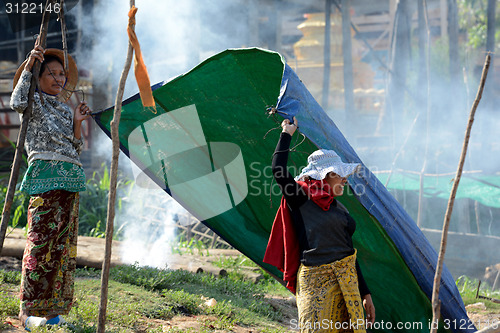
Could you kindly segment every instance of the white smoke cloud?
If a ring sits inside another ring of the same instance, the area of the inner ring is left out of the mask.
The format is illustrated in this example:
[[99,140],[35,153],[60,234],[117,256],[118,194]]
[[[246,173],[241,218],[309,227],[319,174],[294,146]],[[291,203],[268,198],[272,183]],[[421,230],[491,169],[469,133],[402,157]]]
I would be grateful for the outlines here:
[[[168,80],[185,72],[209,56],[228,48],[247,46],[246,20],[234,19],[245,14],[246,7],[240,6],[244,1],[211,0],[202,2],[191,0],[179,1],[168,0],[164,1],[136,1],[137,12],[135,29],[152,84]],[[122,261],[163,268],[168,264],[168,256],[171,250],[171,242],[174,237],[174,224],[178,217],[188,214],[183,208],[152,182],[135,186],[132,197],[123,199],[123,207],[115,219],[116,229],[123,233]],[[84,39],[92,42],[92,47],[80,50],[79,58],[91,70],[95,84],[105,86],[109,84],[113,96],[108,97],[109,102],[114,104],[117,87],[123,69],[128,46],[128,36],[126,30],[128,23],[129,1],[109,0],[97,2],[93,9],[93,15],[83,19]],[[111,155],[111,141],[100,132],[98,156],[109,160]],[[124,99],[136,94],[138,90],[132,68],[125,87]],[[121,153],[120,158],[120,168],[139,176],[140,171]],[[143,205],[153,201],[164,210],[157,210]]]
[[[250,20],[259,20],[254,15],[260,11],[248,7],[254,3],[249,0],[210,0],[198,1],[190,0],[180,1],[166,0],[162,1],[137,1],[136,30],[152,84],[170,79],[183,73],[211,55],[228,48],[252,46],[249,41],[259,39],[249,33]],[[477,89],[478,82],[477,67],[483,63],[468,55],[461,64],[468,75],[469,87],[468,99],[465,91],[454,89],[447,77],[447,49],[434,42],[432,47],[431,68],[431,119],[429,125],[430,138],[427,169],[429,173],[455,172],[463,140],[469,110]],[[94,8],[93,21],[84,23],[84,37],[93,41],[93,47],[81,50],[80,59],[89,64],[95,81],[110,82],[112,95],[109,99],[114,104],[116,89],[122,70],[128,45],[126,30],[128,19],[129,1],[101,0]],[[393,149],[379,149],[388,143],[372,136],[375,126],[364,122],[377,122],[376,116],[370,119],[364,115],[351,120],[356,127],[356,134],[370,136],[369,139],[354,138],[352,133],[344,129],[335,112],[330,113],[362,159],[371,169],[388,170],[397,152],[409,133],[410,124],[418,112],[422,113],[419,122],[412,133],[407,147],[393,168],[420,171],[423,165],[427,127],[422,123],[427,110],[421,110],[417,100],[407,96],[405,110],[397,110],[400,122],[386,125],[386,129],[399,128],[403,136],[391,138],[395,143]],[[483,101],[478,110],[472,132],[466,170],[482,170],[486,173],[498,174],[500,163],[498,128],[500,124],[500,115],[493,105],[487,106]],[[413,66],[409,76],[408,89],[415,95],[420,88],[415,84],[416,68],[418,54],[414,52]],[[128,77],[124,98],[130,97],[138,92],[132,70]],[[426,215],[426,221],[442,221],[442,214],[432,211]],[[170,222],[165,222],[165,238],[171,237]],[[442,103],[452,95],[457,103]],[[127,243],[127,247],[141,249],[146,247]],[[122,156],[119,161],[122,166],[130,162]],[[163,217],[164,221],[172,220],[172,214]],[[384,78],[387,73],[377,73],[377,78]],[[126,216],[116,217],[126,224]],[[166,244],[165,240],[158,235],[159,243]],[[487,86],[495,83],[490,76]],[[102,156],[111,156],[110,152],[103,152]],[[406,199],[398,198],[404,206]],[[127,257],[134,258],[136,250]],[[390,131],[382,134],[391,137]],[[372,69],[380,66],[374,62]],[[436,204],[428,202],[427,208]],[[131,231],[131,236],[136,236],[137,232]],[[386,84],[378,82],[380,88]],[[159,252],[169,252],[163,248]],[[323,82],[314,82],[319,86]],[[407,206],[408,210],[416,208]]]

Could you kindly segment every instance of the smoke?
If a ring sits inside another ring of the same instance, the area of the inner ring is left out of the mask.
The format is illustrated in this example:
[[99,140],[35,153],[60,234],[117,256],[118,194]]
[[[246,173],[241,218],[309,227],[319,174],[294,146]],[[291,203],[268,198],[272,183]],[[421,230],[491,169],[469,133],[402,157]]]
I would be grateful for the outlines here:
[[[137,12],[135,29],[152,84],[169,80],[187,71],[204,59],[225,49],[249,46],[248,22],[247,13],[251,2],[246,0],[174,1],[136,1]],[[171,251],[175,222],[189,214],[162,190],[152,183],[145,181],[142,176],[139,183],[133,190],[133,194],[122,200],[122,209],[117,212],[115,229],[123,236],[122,257],[123,262],[164,268],[168,263],[168,255]],[[124,66],[128,45],[127,27],[129,6],[128,2],[113,0],[97,2],[92,9],[93,15],[83,16],[83,47],[79,50],[78,59],[92,74],[95,101],[94,106],[98,110],[113,106],[118,83]],[[95,154],[99,160],[110,161],[112,142],[103,133],[99,133]],[[128,76],[124,92],[124,99],[136,94],[138,90],[132,69]],[[139,175],[140,171],[121,153],[120,158],[120,168],[130,175]]]
[[[121,249],[121,258],[124,263],[132,264],[136,263],[140,265],[161,268],[169,267],[168,255],[171,254],[172,242],[175,236],[175,221],[185,220],[184,216],[189,215],[176,201],[172,199],[159,187],[146,177],[141,177],[140,181],[136,182],[129,195],[123,199],[122,208],[116,218],[117,234],[124,239]],[[139,175],[141,171],[132,163],[133,174]]]
[[[427,82],[418,81],[419,63],[416,39],[412,39],[410,53],[407,60],[406,83],[395,93],[404,95],[403,109],[386,110],[386,117],[380,117],[380,112],[357,106],[358,116],[347,115],[339,105],[333,105],[326,111],[339,127],[367,166],[374,171],[403,170],[415,173],[411,176],[416,178],[425,165],[425,172],[431,174],[449,174],[450,184],[456,170],[463,142],[469,111],[477,91],[484,55],[465,47],[460,50],[460,67],[464,72],[450,80],[447,40],[436,40],[435,34],[431,45],[429,83],[429,113],[424,102],[427,97]],[[225,49],[251,46],[270,47],[277,45],[274,30],[262,28],[262,16],[271,21],[276,19],[272,6],[263,7],[261,2],[246,0],[168,1],[137,1],[136,30],[152,84],[179,76],[208,57]],[[93,6],[93,14],[83,19],[84,34],[83,39],[88,44],[79,51],[80,63],[89,64],[95,84],[94,94],[99,92],[107,97],[107,104],[98,108],[110,107],[114,102],[114,97],[125,59],[128,43],[126,28],[128,21],[128,2],[114,0],[102,1]],[[500,164],[498,128],[500,124],[500,115],[495,108],[494,98],[498,79],[493,76],[493,66],[486,84],[485,96],[478,109],[472,130],[465,171],[480,171],[486,175],[497,175]],[[446,200],[427,195],[424,204],[424,227],[441,228]],[[363,64],[369,63],[374,78],[372,84],[363,88],[383,89],[388,86],[388,73],[369,51],[352,49],[354,54],[369,54],[362,59]],[[128,249],[138,249],[125,255],[135,261],[135,254],[147,248],[136,243],[139,238],[128,213],[116,218],[127,227],[126,234],[132,235],[125,245]],[[160,191],[159,196],[165,198],[169,213],[159,219],[166,221],[160,235],[153,237],[162,245],[172,236],[172,220],[180,207],[171,205],[168,197]],[[416,221],[418,195],[416,191],[394,191],[396,197]],[[462,198],[452,218],[452,230],[459,230],[463,225],[462,216],[475,214],[468,200]],[[295,55],[289,62],[309,89],[323,85],[317,75],[309,78]],[[481,205],[477,215],[482,220],[491,220],[490,216],[500,213],[495,209]],[[134,95],[138,90],[131,70],[126,86],[124,98]],[[99,138],[99,147],[106,147],[100,156],[111,156],[108,137]],[[140,198],[149,195],[138,190],[134,195],[134,200],[123,204],[134,206]],[[331,82],[343,82],[342,70],[332,72]],[[355,77],[365,75],[360,64],[354,62]],[[300,23],[296,16],[294,21],[288,17],[287,29]],[[121,167],[130,168],[128,159],[120,157]],[[391,99],[390,95],[381,101],[387,106]],[[353,48],[363,44],[358,40],[353,41]],[[168,252],[167,248],[158,247],[158,252]],[[301,36],[299,31],[287,35]],[[290,52],[288,47],[277,51]],[[137,259],[142,265],[147,259]],[[390,67],[388,59],[381,59]],[[148,251],[144,251],[144,258],[148,258]],[[435,187],[436,193],[443,189]],[[282,18],[288,14],[283,10]],[[146,242],[152,239],[147,235]]]

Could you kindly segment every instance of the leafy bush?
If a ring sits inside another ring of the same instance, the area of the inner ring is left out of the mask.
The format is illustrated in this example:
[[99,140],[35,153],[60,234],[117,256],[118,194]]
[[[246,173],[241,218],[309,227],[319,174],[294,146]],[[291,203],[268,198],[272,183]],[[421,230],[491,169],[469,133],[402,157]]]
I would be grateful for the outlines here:
[[[25,227],[27,223],[27,215],[29,199],[29,195],[25,194],[26,193],[20,191],[16,191],[13,200],[10,213],[9,226],[14,228],[19,227]],[[2,210],[4,205],[7,192],[7,185],[0,187],[0,206]]]
[[[99,172],[94,172],[91,178],[87,180],[87,190],[80,195],[79,231],[79,235],[103,238],[105,237],[105,233],[107,217],[107,212],[108,196],[110,184],[110,175],[107,166],[103,164]],[[125,178],[119,174],[117,185],[117,208],[120,209],[121,205],[121,199],[124,193],[128,193],[133,186],[133,182]]]
[[[485,304],[486,308],[491,309],[500,309],[500,304],[491,302],[490,300],[481,299],[475,298],[478,291],[479,283],[479,279],[473,279],[469,277],[465,276],[460,276],[456,281],[457,288],[458,288],[465,305],[473,304],[478,302],[479,300]],[[480,286],[479,295],[494,298],[500,298],[500,291],[493,291],[491,287],[484,281]]]

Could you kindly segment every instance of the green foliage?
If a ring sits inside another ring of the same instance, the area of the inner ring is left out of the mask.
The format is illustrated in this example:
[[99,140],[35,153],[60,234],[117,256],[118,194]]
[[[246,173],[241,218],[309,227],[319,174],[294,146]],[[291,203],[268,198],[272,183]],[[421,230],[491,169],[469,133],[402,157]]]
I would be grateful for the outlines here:
[[199,295],[191,294],[182,290],[165,290],[160,294],[166,304],[168,304],[171,309],[174,315],[180,314],[187,315],[195,315],[200,313],[200,307],[202,300]]
[[0,290],[0,315],[3,316],[16,316],[19,311],[19,304],[18,300],[7,293],[7,292]]
[[8,271],[0,270],[0,284],[8,283],[9,284],[20,284],[21,278],[21,273],[16,271]]
[[[206,274],[196,274],[180,270],[157,269],[135,265],[114,266],[110,272],[107,315],[107,332],[131,332],[144,331],[145,327],[147,332],[163,332],[161,325],[149,319],[168,320],[175,316],[211,315],[217,319],[200,319],[201,328],[192,332],[212,332],[216,330],[230,331],[237,325],[262,326],[275,326],[275,322],[282,318],[282,312],[270,304],[264,296],[263,285],[228,277],[219,278]],[[98,315],[100,291],[100,271],[93,269],[76,269],[75,304],[71,311],[65,318],[71,325],[60,329],[61,332],[95,332]],[[0,313],[4,316],[16,317],[19,307],[17,295],[20,279],[20,272],[8,272],[0,270]],[[205,306],[205,301],[210,298],[215,298],[217,302],[214,306]],[[263,332],[276,333],[285,331],[273,328],[269,328]],[[45,328],[40,328],[33,332],[50,332]],[[238,262],[247,264],[242,256]],[[168,332],[179,332],[175,328]]]
[[[177,282],[172,277],[169,270],[164,270],[148,267],[141,267],[136,264],[132,265],[123,265],[115,267],[110,270],[110,277],[117,282],[126,283],[142,287],[148,290],[154,290],[158,291],[168,287]],[[186,274],[179,274],[180,276],[185,275]]]
[[240,254],[238,257],[230,256],[219,256],[217,260],[212,262],[214,265],[227,271],[229,276],[234,279],[246,279],[246,276],[243,271],[245,269],[250,269],[261,274],[263,278],[259,282],[259,286],[267,293],[278,294],[285,297],[290,296],[290,292],[279,282],[263,269],[246,256]]
[[199,256],[204,256],[204,250],[207,257],[209,254],[208,245],[201,240],[193,238],[189,240],[185,240],[182,233],[177,242],[172,243],[171,247],[172,253],[177,253],[181,255],[186,252],[193,255],[196,249]]
[[225,311],[221,311],[216,308],[224,307],[226,303],[222,302],[223,303],[218,303],[215,307],[211,308],[212,312],[217,315],[217,320],[207,319],[202,320],[202,328],[208,331],[215,330],[219,330],[232,331],[237,321],[231,316],[227,316]]
[[[79,235],[82,235],[101,238],[105,237],[105,229],[107,218],[107,212],[108,196],[110,184],[110,177],[107,166],[103,164],[99,172],[94,172],[91,178],[87,180],[87,190],[81,193],[80,198],[79,231]],[[120,209],[121,205],[121,198],[124,194],[128,194],[133,186],[133,182],[127,179],[122,175],[118,175],[117,188],[117,208]]]
[[[211,297],[215,297],[219,302],[215,308],[209,308],[208,313],[225,316],[230,318],[233,313],[237,313],[238,321],[251,324],[252,318],[257,315],[276,320],[280,318],[281,314],[263,299],[264,289],[262,285],[239,279],[234,279],[230,277],[219,278],[206,274],[195,274],[181,270],[170,270],[166,269],[160,270],[148,267],[140,267],[136,265],[125,265],[112,268],[110,272],[111,278],[115,281],[136,285],[152,291],[161,291],[164,297],[172,297],[172,290],[182,291],[183,306],[192,312],[195,306],[199,305],[193,300],[186,304],[189,299],[184,292],[200,296],[208,289]],[[175,307],[169,311],[176,311]],[[245,310],[236,310],[237,307]]]
[[[11,228],[21,227],[21,228],[25,226],[27,222],[27,213],[30,196],[20,191],[16,191],[13,200],[10,213],[9,226],[13,227]],[[7,186],[0,186],[0,198],[2,212],[7,192]]]
[[[457,4],[458,6],[459,22],[459,26],[462,31],[466,31],[467,35],[467,45],[475,49],[483,48],[486,44],[487,34],[487,0],[458,0]],[[500,36],[500,30],[495,35],[495,40],[498,41]],[[500,27],[500,22],[497,18],[495,24],[496,28]],[[499,7],[497,3],[497,13],[496,17],[498,17]]]
[[[470,278],[466,276],[461,276],[457,279],[456,284],[459,290],[465,305],[467,305],[479,302],[483,302],[487,309],[496,309],[500,310],[500,304],[491,302],[491,301],[484,299],[480,299],[476,298],[477,290],[479,284],[479,280]],[[483,282],[481,285],[479,292],[479,295],[487,297],[500,299],[500,291],[493,291],[487,283]]]
[[78,278],[95,278],[97,279],[101,277],[101,270],[96,269],[94,268],[86,267],[84,268],[77,268],[75,271],[75,277]]

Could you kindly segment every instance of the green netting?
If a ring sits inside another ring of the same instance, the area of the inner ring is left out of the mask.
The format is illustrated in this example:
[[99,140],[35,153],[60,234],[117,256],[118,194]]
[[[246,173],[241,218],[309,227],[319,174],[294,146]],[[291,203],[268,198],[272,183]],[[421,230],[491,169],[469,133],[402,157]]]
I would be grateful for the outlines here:
[[[468,198],[477,201],[486,206],[500,208],[500,176],[472,175],[468,174],[461,177],[456,196],[457,199],[464,198]],[[450,195],[454,179],[454,175],[446,176],[424,176],[424,180],[423,184],[424,190],[423,194],[427,197],[435,197],[448,200]],[[417,174],[397,173],[393,173],[387,186],[390,189],[413,191],[420,191],[420,176]],[[376,175],[382,183],[385,184],[390,174],[381,173]]]

